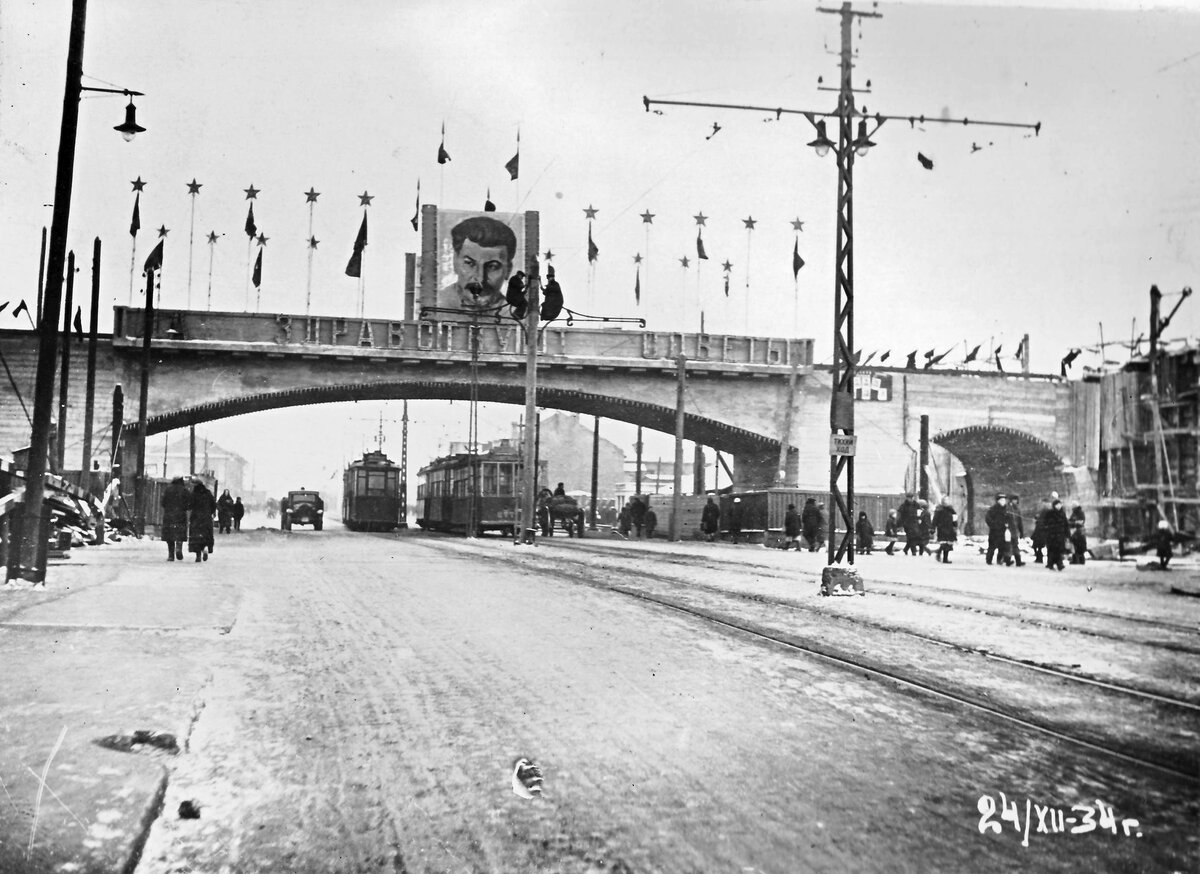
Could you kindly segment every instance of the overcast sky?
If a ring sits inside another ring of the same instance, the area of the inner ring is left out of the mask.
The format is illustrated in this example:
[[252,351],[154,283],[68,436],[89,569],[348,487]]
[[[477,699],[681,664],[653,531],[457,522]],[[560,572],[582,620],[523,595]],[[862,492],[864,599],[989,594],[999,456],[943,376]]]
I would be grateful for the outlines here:
[[[123,119],[123,97],[88,96],[81,107],[70,245],[88,257],[95,235],[104,243],[102,326],[110,325],[111,305],[130,301],[132,179],[143,179],[138,265],[167,227],[164,305],[203,307],[218,309],[242,310],[247,300],[246,187],[258,188],[254,218],[265,236],[262,311],[303,313],[308,274],[309,189],[321,192],[313,208],[313,311],[353,316],[358,288],[343,272],[362,216],[359,194],[373,195],[364,271],[367,315],[400,316],[405,252],[420,251],[410,222],[417,198],[452,209],[480,208],[488,192],[501,211],[536,210],[570,307],[587,312],[645,316],[652,329],[707,331],[814,337],[818,362],[830,358],[837,180],[834,162],[803,146],[815,133],[803,116],[673,107],[647,114],[641,97],[831,111],[837,77],[838,18],[792,0],[545,2],[230,0],[165,4],[148,0],[109,0],[90,4],[84,84],[139,90],[138,119],[149,131],[128,144],[110,129]],[[1146,331],[1150,285],[1170,294],[1195,283],[1200,252],[1200,13],[1176,7],[1116,3],[1033,7],[885,3],[853,29],[859,102],[871,113],[1041,123],[1042,131],[889,121],[873,137],[878,146],[854,165],[856,344],[868,352],[954,349],[947,364],[978,343],[1012,354],[1022,334],[1030,334],[1034,370],[1053,372],[1069,348],[1130,336]],[[5,299],[36,298],[40,232],[50,221],[70,3],[23,1],[0,5],[0,236]],[[1169,336],[1200,336],[1200,301],[1192,299],[1178,313]],[[424,431],[456,439],[457,415],[431,406]],[[586,255],[589,205],[599,258],[590,269]],[[514,183],[503,167],[516,151],[520,131],[520,176]],[[641,255],[642,306],[634,301],[635,255]],[[369,424],[336,440],[358,444],[375,430]],[[210,426],[215,438],[238,435],[236,422]],[[696,259],[697,214],[709,261]],[[793,281],[792,252],[795,244],[807,264]],[[449,164],[435,162],[443,123]],[[506,422],[521,411],[505,407],[495,417]],[[263,416],[237,440],[275,420]],[[721,264],[732,262],[727,298]]]

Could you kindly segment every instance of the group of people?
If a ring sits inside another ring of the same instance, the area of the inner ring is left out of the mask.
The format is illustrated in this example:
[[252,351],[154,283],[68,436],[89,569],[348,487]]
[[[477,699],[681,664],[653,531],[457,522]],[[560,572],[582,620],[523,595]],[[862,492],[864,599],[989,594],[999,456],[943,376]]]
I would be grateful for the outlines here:
[[638,538],[652,538],[657,527],[657,515],[651,507],[638,496],[634,496],[624,505],[618,514],[617,521],[617,531],[624,537],[634,536]]
[[218,500],[203,482],[198,480],[190,484],[181,476],[177,476],[168,485],[161,496],[162,517],[161,536],[168,546],[168,561],[183,561],[183,546],[186,541],[189,552],[194,553],[196,562],[207,561],[214,548],[214,515],[222,533],[239,530],[244,508],[240,497],[234,498],[227,488]]
[[[1064,557],[1070,551],[1070,564],[1085,564],[1087,545],[1085,530],[1086,518],[1081,506],[1075,505],[1069,517],[1063,508],[1063,503],[1056,492],[1052,492],[1036,513],[1031,539],[1035,563],[1045,563],[1046,569],[1062,571],[1064,567]],[[988,532],[988,544],[985,559],[990,566],[994,561],[1003,566],[1024,566],[1020,544],[1025,532],[1018,495],[1000,493],[987,512],[984,519]]]
[[824,514],[814,498],[808,498],[801,512],[797,512],[794,504],[788,504],[784,519],[784,541],[782,547],[785,551],[794,546],[798,551],[805,547],[811,552],[815,552],[824,547],[825,537],[825,523]]
[[219,533],[231,533],[231,531],[240,531],[240,524],[244,515],[245,509],[240,496],[235,499],[226,488],[217,502],[217,512]]
[[[958,540],[958,515],[948,496],[943,495],[931,514],[928,501],[908,493],[899,508],[890,510],[885,522],[883,538],[888,542],[883,551],[889,555],[894,555],[894,546],[904,538],[903,555],[932,555],[941,563],[951,563],[950,555]],[[874,551],[874,529],[865,512],[860,512],[856,527],[858,552],[868,554]],[[930,549],[931,543],[936,543],[936,549]]]

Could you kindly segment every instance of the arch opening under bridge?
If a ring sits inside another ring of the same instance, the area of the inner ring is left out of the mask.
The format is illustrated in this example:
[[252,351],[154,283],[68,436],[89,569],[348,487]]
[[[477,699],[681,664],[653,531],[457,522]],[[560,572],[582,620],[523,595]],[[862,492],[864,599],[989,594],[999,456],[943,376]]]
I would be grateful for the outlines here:
[[1037,502],[1055,490],[1065,495],[1072,486],[1070,478],[1064,475],[1064,460],[1051,445],[1035,436],[1010,427],[991,425],[977,425],[948,430],[930,437],[930,441],[944,448],[960,461],[965,471],[967,499],[962,529],[966,533],[982,533],[976,523],[998,493],[1020,495],[1023,515],[1029,518],[1036,510]]
[[[264,392],[185,407],[148,417],[147,437],[188,426],[252,413],[297,406],[367,400],[470,400],[470,383],[438,380],[407,381],[305,387],[275,392]],[[537,405],[542,408],[585,414],[641,426],[668,434],[674,433],[676,409],[643,401],[548,386],[538,386]],[[685,413],[684,438],[737,458],[772,458],[779,454],[779,442],[756,433],[696,414]],[[525,397],[523,386],[483,383],[477,386],[477,397],[480,402],[524,405]]]

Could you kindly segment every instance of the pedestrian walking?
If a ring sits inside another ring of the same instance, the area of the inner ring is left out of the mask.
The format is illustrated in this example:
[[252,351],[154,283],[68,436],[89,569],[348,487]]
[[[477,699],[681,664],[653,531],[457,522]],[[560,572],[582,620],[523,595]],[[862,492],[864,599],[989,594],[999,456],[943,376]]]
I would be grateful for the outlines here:
[[1050,500],[1042,499],[1039,503],[1037,511],[1035,515],[1033,528],[1031,534],[1031,542],[1034,558],[1034,563],[1043,563],[1046,542],[1042,521],[1045,513],[1051,506]]
[[728,526],[731,542],[734,544],[739,544],[740,540],[744,512],[742,503],[740,498],[736,497],[732,499],[730,507]]
[[860,554],[871,554],[873,551],[874,529],[865,511],[860,511],[856,524],[856,551]]
[[888,545],[884,551],[889,556],[894,554],[893,550],[902,530],[899,521],[897,509],[891,509],[885,524],[884,538],[888,540]]
[[1043,516],[1042,525],[1045,533],[1046,545],[1046,569],[1062,571],[1064,567],[1063,559],[1069,532],[1069,525],[1067,517],[1062,508],[1062,502],[1056,499],[1052,502],[1051,507]]
[[636,538],[642,538],[643,532],[646,509],[646,505],[635,495],[630,501],[630,518]]
[[623,537],[627,538],[631,530],[632,520],[629,501],[627,502],[619,512],[617,520],[617,532]]
[[821,543],[821,533],[824,527],[824,518],[821,510],[814,498],[808,498],[801,514],[801,532],[804,540],[810,552],[816,552]]
[[232,509],[233,527],[235,532],[240,532],[241,521],[244,517],[245,509],[240,496],[235,499],[235,503]]
[[188,528],[188,537],[189,551],[195,554],[195,562],[206,561],[214,548],[214,530],[213,517],[217,510],[217,502],[203,482],[197,481],[194,486],[191,497],[191,509]]
[[919,554],[919,537],[918,522],[920,507],[913,494],[909,493],[899,508],[898,515],[900,525],[904,532],[906,541],[903,553],[914,555]]
[[1015,494],[1008,494],[1007,521],[1010,543],[1010,551],[1007,557],[1007,564],[1011,566],[1014,562],[1019,567],[1024,565],[1019,544],[1020,539],[1024,537],[1023,521],[1019,507],[1019,496]]
[[938,542],[938,550],[934,558],[943,563],[951,563],[949,556],[957,539],[957,514],[948,495],[943,495],[939,504],[933,514],[932,521],[935,537]]
[[649,539],[653,537],[657,526],[657,516],[653,508],[647,506],[643,521],[645,533],[645,537]]
[[801,531],[801,523],[800,516],[797,512],[794,504],[788,504],[784,519],[784,542],[782,548],[786,551],[794,546],[799,552],[800,548],[799,538]]
[[1073,551],[1070,561],[1071,564],[1084,565],[1086,561],[1087,544],[1085,531],[1086,525],[1086,516],[1081,506],[1077,503],[1073,508],[1068,520],[1070,531],[1069,538]]
[[232,509],[235,503],[229,489],[225,489],[217,501],[217,509],[219,533],[229,533],[232,529]]
[[712,542],[716,537],[719,530],[720,514],[720,510],[710,495],[702,511],[701,522],[701,529],[707,541]]
[[918,500],[917,531],[918,550],[916,554],[923,555],[932,554],[928,547],[932,531],[932,521],[926,499]]
[[182,543],[188,538],[188,511],[191,505],[191,496],[183,477],[179,476],[173,479],[163,492],[160,503],[162,508],[162,520],[161,537],[168,545],[168,561],[183,560]]
[[995,501],[985,515],[984,521],[988,531],[988,545],[985,559],[987,564],[992,565],[994,556],[1000,565],[1006,565],[1008,561],[1008,539],[1007,496],[1002,493],[997,495]]

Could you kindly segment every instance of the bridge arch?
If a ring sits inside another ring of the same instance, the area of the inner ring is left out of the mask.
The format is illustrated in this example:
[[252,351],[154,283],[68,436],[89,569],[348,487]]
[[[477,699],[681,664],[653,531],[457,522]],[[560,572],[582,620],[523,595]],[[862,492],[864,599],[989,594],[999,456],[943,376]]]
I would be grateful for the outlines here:
[[[392,382],[323,385],[252,394],[184,407],[148,417],[147,436],[202,423],[251,413],[303,405],[372,400],[470,400],[470,384],[458,381],[426,380],[400,380]],[[550,386],[538,386],[537,405],[541,407],[591,415],[641,426],[666,433],[674,433],[676,410],[672,408],[639,400]],[[686,439],[736,457],[778,455],[780,443],[751,431],[700,415],[685,413],[684,435]],[[482,383],[477,386],[477,399],[482,402],[524,405],[524,387],[514,385]]]
[[996,493],[1017,494],[1022,498],[1021,508],[1025,517],[1030,517],[1036,509],[1036,501],[1054,491],[1065,492],[1069,485],[1063,476],[1064,460],[1050,444],[1035,436],[1017,429],[995,425],[975,425],[939,432],[929,440],[943,447],[961,462],[966,472],[967,504],[963,530],[968,533],[979,533],[975,522],[992,502]]

